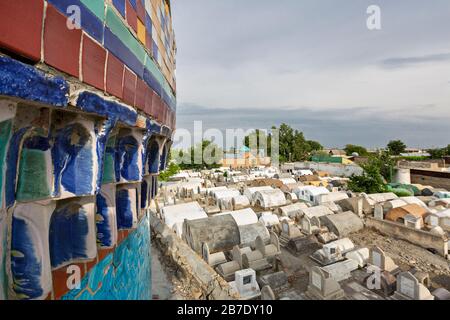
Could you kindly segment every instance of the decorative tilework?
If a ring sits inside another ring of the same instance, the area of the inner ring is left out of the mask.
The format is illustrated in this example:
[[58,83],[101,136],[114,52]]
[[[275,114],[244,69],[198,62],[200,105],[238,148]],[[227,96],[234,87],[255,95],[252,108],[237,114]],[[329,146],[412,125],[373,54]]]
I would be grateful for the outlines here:
[[62,297],[63,300],[151,300],[151,251],[149,218],[146,214],[139,224],[138,229],[130,233],[128,237],[121,243],[113,253],[109,254],[94,267],[90,271],[82,280],[80,289],[72,290]]

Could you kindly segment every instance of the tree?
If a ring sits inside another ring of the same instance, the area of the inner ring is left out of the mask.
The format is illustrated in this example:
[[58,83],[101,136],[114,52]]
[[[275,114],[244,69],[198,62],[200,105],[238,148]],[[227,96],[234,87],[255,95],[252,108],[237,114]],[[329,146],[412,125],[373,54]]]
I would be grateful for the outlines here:
[[162,181],[168,181],[170,177],[171,177],[179,173],[180,171],[180,167],[174,162],[170,162],[170,163],[166,170],[160,173],[159,178]]
[[244,137],[244,145],[249,148],[253,151],[258,151],[262,149],[266,152],[267,156],[271,154],[271,135],[266,135],[266,134],[263,130],[257,129],[255,131]]
[[387,148],[392,155],[400,155],[400,154],[405,152],[406,148],[406,145],[400,140],[393,140],[388,143]]
[[351,144],[347,144],[345,148],[344,149],[347,155],[347,156],[351,156],[355,153],[359,154],[358,155],[363,157],[368,155],[368,153],[367,149],[362,146],[355,145]]
[[370,194],[373,193],[380,193],[385,192],[386,186],[383,180],[383,177],[380,171],[379,164],[377,161],[372,158],[366,163],[361,165],[364,171],[362,176],[352,175],[348,184],[348,188],[354,192],[362,192]]
[[395,165],[395,160],[394,160],[389,152],[381,152],[380,154],[376,155],[371,155],[369,161],[370,162],[375,166],[379,168],[380,173],[386,181],[391,182],[392,182]]
[[310,147],[307,143],[302,132],[295,130],[287,124],[283,123],[278,129],[279,133],[279,153],[281,162],[292,161],[302,161],[308,159]]
[[430,149],[428,150],[427,150],[430,155],[432,159],[440,159],[444,157],[444,156],[448,154],[446,149]]
[[319,142],[311,140],[309,140],[305,142],[308,144],[309,148],[309,152],[319,151],[323,150],[323,147]]
[[182,152],[178,152],[178,158],[175,160],[182,170],[191,170],[212,169],[220,167],[220,162],[223,157],[223,153],[221,149],[215,144],[207,140],[203,140],[203,141],[192,147],[187,150],[186,153]]

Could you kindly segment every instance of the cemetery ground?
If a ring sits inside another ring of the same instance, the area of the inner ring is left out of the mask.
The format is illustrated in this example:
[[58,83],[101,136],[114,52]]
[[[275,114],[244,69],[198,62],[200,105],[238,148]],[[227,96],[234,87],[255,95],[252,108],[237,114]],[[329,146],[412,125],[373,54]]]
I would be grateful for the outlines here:
[[396,264],[404,271],[414,268],[420,271],[429,273],[430,279],[433,287],[443,287],[450,291],[450,273],[449,262],[442,257],[416,245],[410,243],[406,241],[384,236],[375,230],[369,228],[365,228],[359,232],[348,235],[355,245],[360,247],[367,246],[378,246],[389,256],[393,259]]
[[[357,247],[366,247],[379,246],[387,255],[391,257],[394,261],[404,272],[414,268],[429,274],[432,286],[436,288],[443,287],[450,290],[450,270],[448,261],[442,257],[416,245],[410,243],[406,241],[384,236],[371,228],[365,228],[359,232],[351,234],[348,237],[354,242]],[[309,257],[315,250],[308,251],[306,250],[296,255],[292,254],[283,247],[280,259],[282,270],[286,272],[292,289],[294,289],[300,293],[304,293],[307,289],[309,281],[308,275],[311,269],[318,264]],[[355,280],[361,284],[364,277],[368,275],[363,270],[358,270],[352,273],[352,278],[345,282],[351,282]]]

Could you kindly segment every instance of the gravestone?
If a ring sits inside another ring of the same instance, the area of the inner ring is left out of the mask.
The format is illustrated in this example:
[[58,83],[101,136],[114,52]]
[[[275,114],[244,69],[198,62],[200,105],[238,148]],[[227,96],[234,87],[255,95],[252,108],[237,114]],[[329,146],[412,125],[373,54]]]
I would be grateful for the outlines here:
[[261,276],[258,280],[258,284],[262,287],[269,286],[273,291],[278,292],[279,292],[288,288],[289,284],[287,274],[283,271],[272,273]]
[[434,300],[434,296],[432,296],[429,290],[422,284],[419,281],[414,275],[409,272],[401,272],[397,277],[397,289],[394,294],[393,299],[400,300]]
[[275,295],[273,291],[269,285],[265,285],[261,290],[261,300],[264,301],[269,301],[276,300],[276,299]]
[[387,256],[381,248],[375,246],[371,248],[370,253],[369,260],[369,264],[370,264],[377,267],[381,270],[383,271],[387,271],[392,273],[397,271],[399,268],[389,256]]
[[285,219],[285,220],[282,221],[282,236],[287,238],[288,239],[292,239],[303,236],[297,226]]
[[242,258],[243,254],[251,253],[251,251],[252,251],[250,247],[245,247],[241,249],[239,246],[234,246],[232,250],[232,260],[235,261],[239,264],[240,268],[243,268],[243,262]]
[[258,284],[256,280],[256,274],[255,270],[251,269],[247,269],[243,270],[235,272],[235,281],[229,283],[232,289],[236,291],[240,296],[244,300],[248,300],[257,298],[261,296],[261,292]]
[[342,281],[347,279],[351,277],[351,272],[358,269],[358,262],[354,260],[344,260],[346,261],[338,262],[321,268],[324,271],[331,277],[337,281]]
[[311,269],[309,276],[309,283],[306,295],[311,298],[317,300],[338,300],[344,298],[345,294],[338,282],[325,272],[321,268],[316,266]]
[[301,228],[304,233],[308,235],[315,234],[319,232],[320,232],[321,226],[320,220],[316,217],[308,218],[310,217],[304,216],[301,220]]
[[223,252],[212,253],[212,255],[209,251],[209,247],[207,243],[203,243],[202,249],[203,259],[212,267],[214,267],[227,262],[227,260]]
[[380,220],[384,220],[384,212],[382,204],[377,204],[375,205],[374,214],[374,218]]

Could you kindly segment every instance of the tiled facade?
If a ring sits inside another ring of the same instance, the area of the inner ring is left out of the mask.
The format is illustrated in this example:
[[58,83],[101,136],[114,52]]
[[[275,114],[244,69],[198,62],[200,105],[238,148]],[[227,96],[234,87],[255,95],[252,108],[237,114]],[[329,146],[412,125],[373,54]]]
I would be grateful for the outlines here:
[[[150,238],[147,210],[157,191],[158,172],[165,168],[176,116],[175,80],[174,76],[176,47],[171,22],[169,0],[16,0],[0,2],[0,299],[151,299]],[[74,269],[80,270],[81,288],[71,290],[68,282]]]

